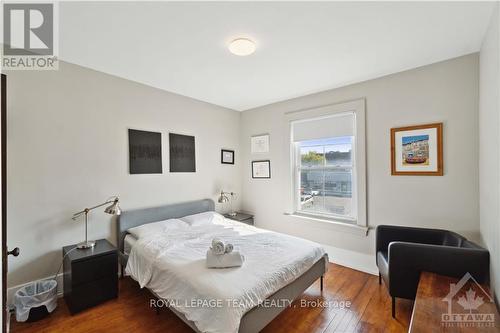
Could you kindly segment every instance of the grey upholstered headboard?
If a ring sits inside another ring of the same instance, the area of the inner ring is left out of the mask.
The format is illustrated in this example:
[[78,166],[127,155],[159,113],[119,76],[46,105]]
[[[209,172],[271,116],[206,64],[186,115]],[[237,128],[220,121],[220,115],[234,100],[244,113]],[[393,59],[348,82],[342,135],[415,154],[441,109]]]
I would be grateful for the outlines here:
[[117,242],[120,253],[123,253],[124,249],[124,240],[128,229],[145,224],[173,218],[177,218],[207,211],[214,211],[215,208],[214,201],[210,199],[202,199],[202,200],[180,203],[148,208],[139,209],[122,212],[117,221]]

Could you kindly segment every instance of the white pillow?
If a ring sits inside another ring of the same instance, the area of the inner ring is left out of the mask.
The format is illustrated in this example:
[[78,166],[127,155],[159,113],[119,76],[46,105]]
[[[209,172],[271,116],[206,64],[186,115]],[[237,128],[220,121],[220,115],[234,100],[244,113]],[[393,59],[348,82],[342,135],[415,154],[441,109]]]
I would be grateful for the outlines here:
[[171,229],[176,229],[190,227],[187,223],[178,219],[167,219],[169,220],[157,221],[159,222],[148,223],[132,228],[128,229],[128,232],[133,236],[138,239],[152,233],[160,233],[167,232]]
[[180,219],[185,222],[192,226],[196,226],[209,224],[220,223],[224,221],[224,217],[220,214],[216,212],[212,211],[206,211],[208,212],[204,212],[196,214],[185,216],[181,218]]

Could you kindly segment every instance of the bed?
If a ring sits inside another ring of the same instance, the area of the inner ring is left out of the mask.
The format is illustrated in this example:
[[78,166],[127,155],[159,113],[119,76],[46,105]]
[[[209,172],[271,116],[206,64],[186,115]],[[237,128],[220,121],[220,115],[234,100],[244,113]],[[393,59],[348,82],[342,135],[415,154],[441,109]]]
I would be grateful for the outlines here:
[[[118,219],[117,226],[117,231],[119,254],[122,276],[128,263],[127,272],[132,272],[131,277],[150,290],[155,297],[163,299],[166,292],[156,283],[147,284],[141,281],[142,277],[137,274],[138,269],[133,273],[138,261],[139,249],[144,249],[146,245],[135,239],[129,234],[128,229],[163,220],[181,218],[188,215],[214,211],[214,202],[208,199],[189,202],[122,212]],[[259,305],[246,309],[238,320],[237,327],[230,332],[250,333],[260,331],[313,283],[319,279],[322,290],[323,278],[328,260],[326,254],[319,256],[316,250],[314,257],[303,258],[305,263],[312,258],[308,266],[294,276],[290,275],[286,285],[275,285],[272,293],[265,297],[268,306]],[[172,306],[168,308],[196,332],[204,331],[216,332],[227,331],[227,328],[209,327],[203,325],[203,321],[181,307]],[[188,286],[191,279],[199,281],[202,272],[199,267],[197,273],[190,277],[188,273],[178,277]],[[252,234],[260,229],[234,222],[234,228],[231,229],[248,231]],[[194,293],[185,293],[189,295],[197,295],[193,289],[198,289],[198,284],[194,284],[189,288],[180,288]],[[160,269],[153,265],[147,267],[152,267],[158,271],[156,281],[164,281]],[[264,230],[261,235],[255,236],[255,239],[265,239],[275,235],[265,234]],[[218,274],[217,270],[206,270],[207,274]],[[201,313],[208,310],[202,308],[189,311],[197,311]],[[280,235],[283,239],[290,240],[291,236]],[[308,241],[297,239],[296,242],[306,242]],[[240,283],[239,279],[234,281],[235,285]],[[223,311],[232,311],[232,309],[224,309]],[[275,274],[283,275],[283,271]],[[245,252],[251,252],[249,247]],[[240,268],[241,273],[245,271]],[[137,249],[132,254],[133,249]],[[232,272],[240,272],[236,270]]]

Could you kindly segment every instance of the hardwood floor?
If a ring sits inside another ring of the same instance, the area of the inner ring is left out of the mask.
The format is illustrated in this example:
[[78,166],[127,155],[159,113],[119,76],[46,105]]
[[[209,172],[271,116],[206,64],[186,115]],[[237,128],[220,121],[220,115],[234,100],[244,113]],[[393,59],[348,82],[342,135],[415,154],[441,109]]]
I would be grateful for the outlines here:
[[[298,332],[404,332],[408,330],[412,307],[412,301],[397,299],[396,319],[391,318],[391,300],[384,285],[378,285],[378,277],[337,265],[331,264],[324,280],[324,289],[322,294],[319,289],[319,281],[315,283],[297,300],[266,327],[263,332],[272,333],[281,332],[285,333]],[[59,299],[58,308],[48,317],[35,323],[16,323],[14,317],[11,318],[11,332],[49,332],[53,333],[86,332],[180,332],[192,332],[190,328],[167,309],[162,310],[159,315],[149,306],[150,294],[145,290],[141,290],[136,283],[129,278],[120,280],[119,298],[75,315],[71,316],[63,299]],[[342,302],[351,302],[350,307],[341,307]],[[324,307],[318,302],[323,302],[331,306]]]

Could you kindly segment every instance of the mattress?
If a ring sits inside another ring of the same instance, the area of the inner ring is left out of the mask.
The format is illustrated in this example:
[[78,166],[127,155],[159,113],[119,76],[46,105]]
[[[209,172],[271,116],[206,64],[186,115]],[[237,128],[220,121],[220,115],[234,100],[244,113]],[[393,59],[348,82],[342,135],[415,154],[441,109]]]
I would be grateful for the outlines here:
[[128,255],[129,255],[133,246],[137,241],[137,239],[133,236],[131,234],[127,234],[124,239],[124,253]]
[[[174,301],[170,305],[185,316],[187,320],[192,321],[199,331],[218,333],[236,333],[243,315],[268,297],[295,280],[308,270],[326,254],[320,245],[303,239],[259,229],[242,223],[228,221],[220,225],[212,225],[194,226],[184,230],[162,234],[152,234],[148,237],[137,240],[131,250],[126,269],[127,274],[137,281],[142,287],[146,287],[161,298]],[[213,238],[217,238],[235,245],[245,257],[245,262],[242,267],[226,269],[207,269],[205,262],[205,256]]]

